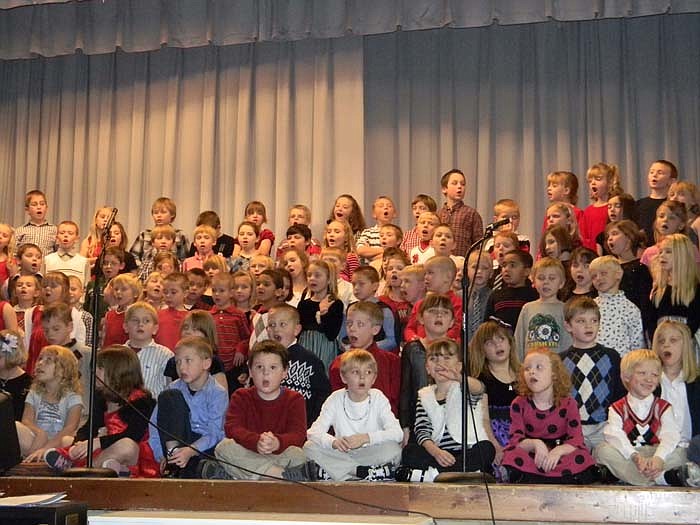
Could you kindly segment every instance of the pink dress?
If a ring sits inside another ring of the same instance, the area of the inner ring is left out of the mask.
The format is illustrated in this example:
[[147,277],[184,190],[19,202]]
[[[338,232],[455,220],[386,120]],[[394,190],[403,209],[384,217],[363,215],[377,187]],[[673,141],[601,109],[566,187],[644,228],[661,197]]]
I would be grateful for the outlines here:
[[[579,474],[596,463],[584,443],[578,407],[574,399],[570,396],[563,398],[558,406],[545,410],[538,410],[530,398],[519,396],[512,402],[510,412],[511,417],[510,440],[504,451],[502,464],[526,473],[553,478]],[[551,472],[545,472],[536,466],[534,460],[534,452],[528,452],[517,445],[525,439],[541,439],[551,449],[562,444],[568,444],[574,447],[574,451],[561,457],[556,467]]]

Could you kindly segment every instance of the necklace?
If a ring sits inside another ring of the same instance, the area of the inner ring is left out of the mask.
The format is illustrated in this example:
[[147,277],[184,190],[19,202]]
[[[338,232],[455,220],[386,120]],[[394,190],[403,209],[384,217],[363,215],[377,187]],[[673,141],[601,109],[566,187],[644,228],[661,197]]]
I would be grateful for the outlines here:
[[365,413],[361,416],[359,418],[353,417],[349,413],[346,405],[347,405],[348,394],[346,389],[343,399],[343,408],[345,415],[349,420],[354,421],[361,421],[368,417],[371,409],[371,395],[368,394],[367,407]]

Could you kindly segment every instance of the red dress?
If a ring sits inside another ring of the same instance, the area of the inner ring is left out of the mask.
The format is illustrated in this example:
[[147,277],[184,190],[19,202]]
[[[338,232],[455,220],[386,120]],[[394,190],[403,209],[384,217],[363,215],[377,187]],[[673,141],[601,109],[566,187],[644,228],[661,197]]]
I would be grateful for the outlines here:
[[[554,406],[547,410],[538,410],[530,398],[519,396],[512,402],[510,412],[511,417],[510,440],[504,451],[502,464],[523,472],[553,478],[579,474],[596,463],[584,443],[578,407],[574,399],[570,396],[562,399],[558,406]],[[528,452],[518,444],[525,439],[540,439],[551,449],[562,444],[568,444],[574,447],[574,451],[561,457],[555,468],[549,472],[544,472],[535,465],[533,452]]]
[[42,325],[43,309],[37,306],[32,310],[32,329],[29,342],[28,355],[25,371],[30,375],[33,375],[33,370],[39,355],[43,347],[48,345],[48,342],[45,337]]

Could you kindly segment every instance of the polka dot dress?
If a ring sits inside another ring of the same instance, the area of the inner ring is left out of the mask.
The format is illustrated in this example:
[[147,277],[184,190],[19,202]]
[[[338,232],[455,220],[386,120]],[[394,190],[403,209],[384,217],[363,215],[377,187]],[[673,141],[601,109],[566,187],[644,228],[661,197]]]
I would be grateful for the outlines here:
[[[545,410],[538,410],[529,398],[517,396],[511,405],[511,416],[510,439],[508,446],[504,450],[503,465],[512,467],[523,472],[553,478],[578,474],[596,463],[584,444],[578,409],[575,400],[570,397],[563,398],[558,406]],[[542,439],[550,450],[560,444],[569,444],[577,449],[571,453],[561,457],[556,467],[551,472],[544,472],[535,465],[533,452],[528,452],[517,445],[524,439]]]

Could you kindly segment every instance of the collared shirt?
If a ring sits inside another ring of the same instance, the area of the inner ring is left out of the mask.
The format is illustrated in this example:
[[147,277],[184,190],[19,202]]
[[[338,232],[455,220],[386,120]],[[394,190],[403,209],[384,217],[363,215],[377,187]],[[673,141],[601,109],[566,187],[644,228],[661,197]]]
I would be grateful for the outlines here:
[[[152,229],[146,229],[139,234],[129,251],[133,255],[140,267],[144,255],[150,252],[153,248],[152,243]],[[176,228],[175,233],[175,241],[172,250],[180,263],[187,257],[187,252],[189,247],[189,243],[186,236],[182,230]]]
[[[631,443],[623,428],[624,423],[621,417],[611,405],[608,412],[608,420],[604,430],[605,441],[619,451],[625,459],[629,459],[636,451],[635,446]],[[659,443],[654,455],[663,460],[678,446],[680,439],[680,433],[672,405],[662,414],[660,427],[657,435]],[[643,399],[638,399],[627,393],[626,399],[629,406],[638,418],[644,419],[648,416],[656,397],[652,394]]]
[[455,236],[455,246],[451,253],[456,255],[460,255],[464,256],[471,245],[483,236],[483,222],[479,213],[473,208],[464,204],[461,200],[449,207],[446,202],[438,211],[438,218],[443,223],[449,224]]
[[140,363],[145,386],[156,399],[161,392],[167,387],[170,382],[170,378],[165,376],[164,374],[167,363],[174,354],[166,347],[157,343],[152,339],[149,343],[138,349],[132,345],[130,340],[126,340],[126,345],[135,351]]
[[49,254],[55,251],[55,245],[57,234],[57,226],[47,222],[38,225],[31,222],[27,222],[21,226],[17,227],[14,232],[16,244],[16,249],[25,244],[31,243],[37,245],[41,250],[44,257]]
[[[213,447],[224,438],[224,418],[229,401],[228,392],[210,375],[203,388],[193,393],[184,381],[178,380],[168,385],[167,389],[177,390],[181,392],[189,408],[189,416],[192,431],[201,436],[191,444],[198,450],[205,451]],[[149,443],[157,461],[163,458],[163,454],[160,436],[157,431],[151,431],[149,435]],[[151,422],[156,423],[158,415],[158,404],[151,415]]]
[[687,396],[687,392],[684,374],[682,370],[675,379],[670,380],[667,375],[663,372],[660,380],[661,390],[661,398],[671,403],[681,434],[681,446],[688,444],[692,436],[690,409]]

